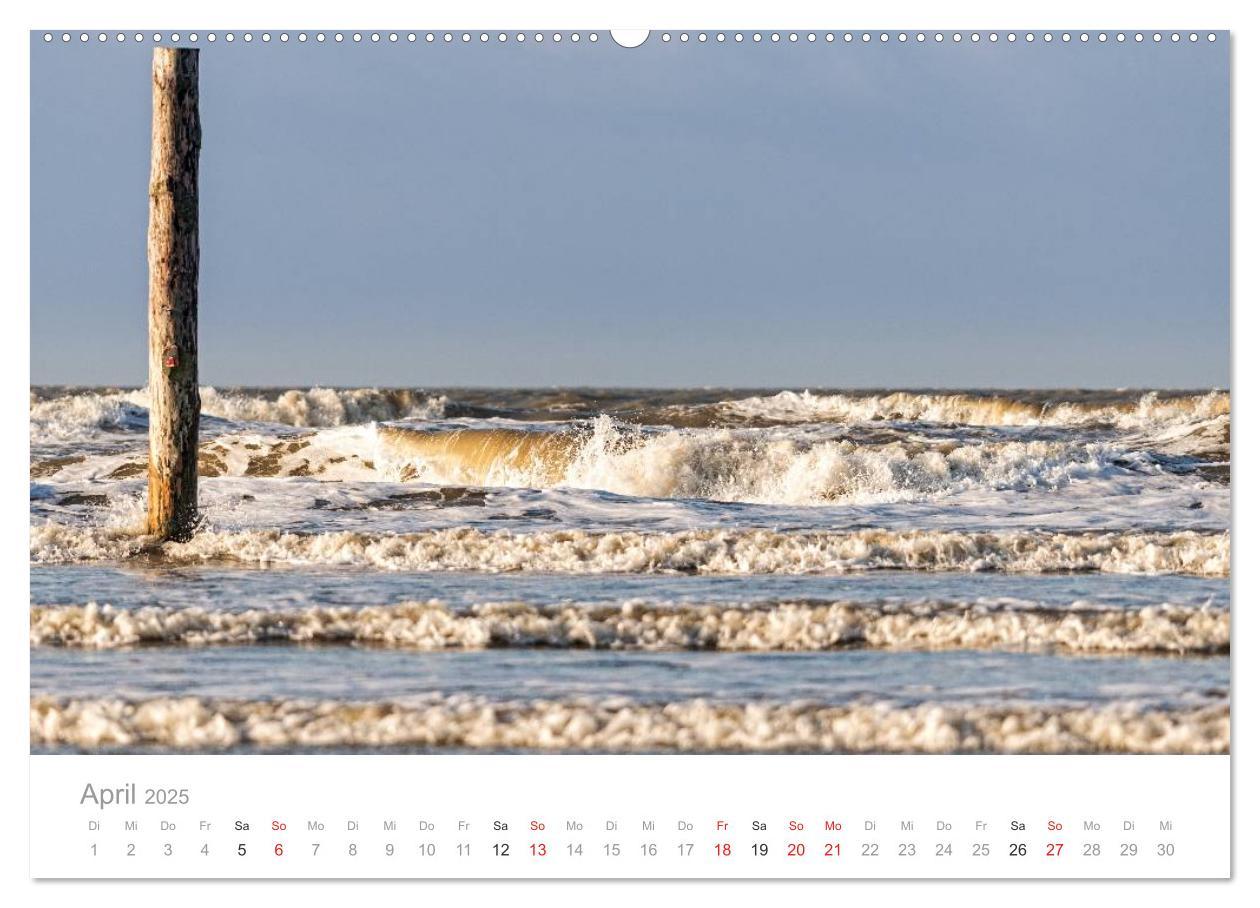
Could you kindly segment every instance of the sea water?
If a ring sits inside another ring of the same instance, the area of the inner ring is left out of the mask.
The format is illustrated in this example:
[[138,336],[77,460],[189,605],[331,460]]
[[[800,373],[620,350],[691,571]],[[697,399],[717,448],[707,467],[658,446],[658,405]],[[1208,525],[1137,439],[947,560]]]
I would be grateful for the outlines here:
[[147,396],[136,389],[34,388],[31,393],[32,747],[39,749],[488,749],[951,752],[1217,752],[1229,750],[1229,395],[1223,391],[960,391],[325,389],[202,389],[201,529],[191,541],[155,547],[139,534],[145,507]]

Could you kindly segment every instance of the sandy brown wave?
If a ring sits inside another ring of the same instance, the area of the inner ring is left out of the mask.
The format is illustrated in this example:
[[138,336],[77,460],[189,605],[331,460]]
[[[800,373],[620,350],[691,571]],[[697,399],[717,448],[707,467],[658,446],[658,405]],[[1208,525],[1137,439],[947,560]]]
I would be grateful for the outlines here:
[[[396,458],[422,460],[429,469],[453,482],[480,485],[509,484],[503,480],[510,476],[529,475],[540,485],[547,486],[560,483],[584,439],[571,433],[527,431],[518,429],[459,429],[440,432],[422,432],[391,426],[380,426],[377,431],[380,444]],[[404,472],[402,479],[412,478]]]

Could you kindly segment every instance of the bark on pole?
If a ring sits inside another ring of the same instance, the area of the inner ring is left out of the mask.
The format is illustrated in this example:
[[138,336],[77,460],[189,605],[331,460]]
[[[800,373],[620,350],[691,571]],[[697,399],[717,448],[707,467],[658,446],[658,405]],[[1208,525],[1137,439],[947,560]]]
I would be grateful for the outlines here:
[[200,403],[198,387],[197,322],[199,251],[198,228],[198,165],[201,137],[198,103],[198,50],[160,46],[154,50],[152,76],[153,111],[147,247],[149,278],[148,315],[149,343],[149,455],[147,532],[162,539],[186,539],[195,528],[197,507],[197,464]]

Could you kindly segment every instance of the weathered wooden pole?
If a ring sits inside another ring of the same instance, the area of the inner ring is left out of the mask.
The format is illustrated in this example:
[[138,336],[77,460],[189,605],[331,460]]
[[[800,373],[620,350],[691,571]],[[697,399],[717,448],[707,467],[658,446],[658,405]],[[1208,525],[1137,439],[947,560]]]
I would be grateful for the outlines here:
[[200,407],[197,358],[197,318],[199,254],[198,223],[198,168],[201,139],[198,94],[198,50],[159,46],[153,54],[153,103],[147,247],[149,278],[148,315],[149,341],[149,455],[147,532],[161,539],[187,539],[196,523],[198,435]]

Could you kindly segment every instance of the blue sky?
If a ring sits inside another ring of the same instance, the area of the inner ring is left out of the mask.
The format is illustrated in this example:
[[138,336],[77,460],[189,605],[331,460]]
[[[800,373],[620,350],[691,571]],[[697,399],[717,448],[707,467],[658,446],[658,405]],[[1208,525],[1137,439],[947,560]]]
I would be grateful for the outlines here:
[[[841,44],[659,43],[623,50],[605,36],[597,44],[202,44],[201,372],[204,384],[1044,387],[1227,387],[1229,380],[1228,43]],[[32,36],[32,383],[142,384],[144,380],[150,46],[45,43]]]

